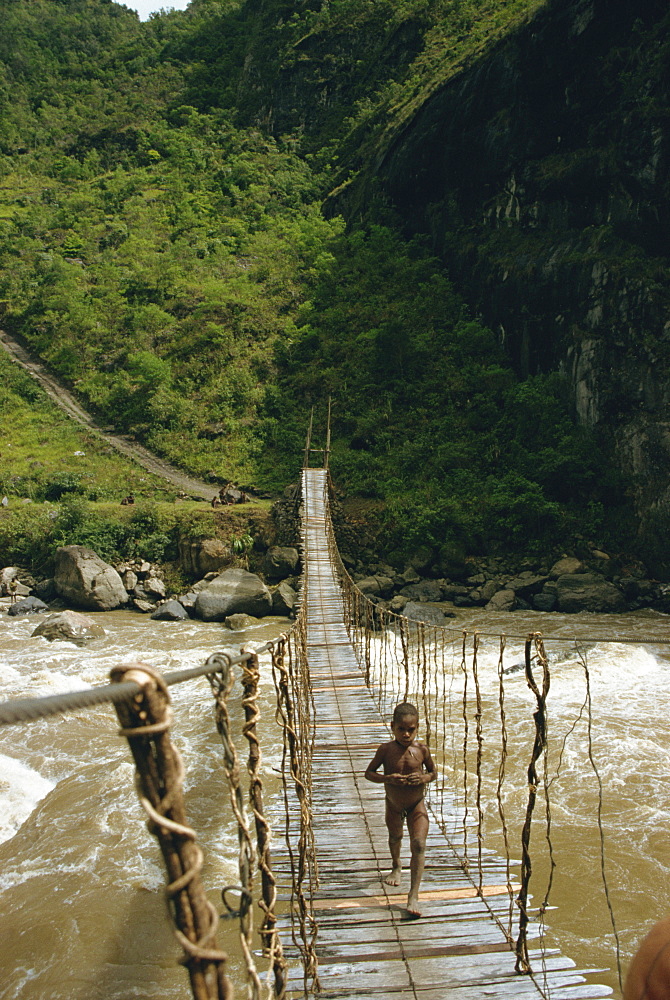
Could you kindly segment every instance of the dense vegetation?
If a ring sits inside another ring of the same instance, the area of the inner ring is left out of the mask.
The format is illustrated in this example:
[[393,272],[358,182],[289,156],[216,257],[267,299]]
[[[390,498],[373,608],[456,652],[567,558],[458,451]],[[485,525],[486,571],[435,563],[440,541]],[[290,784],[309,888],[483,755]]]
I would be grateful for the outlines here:
[[[269,501],[260,500],[241,506],[213,510],[207,503],[185,500],[176,488],[116,451],[101,434],[75,424],[51,401],[33,379],[4,354],[0,352],[0,406],[4,434],[0,462],[0,478],[5,494],[0,512],[0,560],[7,564],[18,564],[42,575],[49,570],[56,547],[65,544],[89,545],[104,558],[115,562],[137,559],[175,563],[181,538],[216,537],[228,543],[234,551],[235,542],[248,537],[249,530],[262,533],[269,514]],[[119,503],[119,495],[133,494],[136,503],[124,506]],[[175,585],[181,583],[176,566],[167,571]]]
[[[538,5],[538,0],[378,0],[294,6],[194,0],[189,11],[161,13],[142,25],[133,12],[108,0],[0,0],[0,320],[66,380],[103,423],[135,435],[158,453],[198,475],[278,490],[297,475],[310,406],[322,416],[329,395],[333,400],[333,472],[340,489],[376,500],[390,548],[406,552],[418,543],[475,550],[536,541],[560,542],[580,528],[602,544],[621,526],[603,511],[614,484],[605,458],[572,419],[566,388],[558,375],[519,379],[492,333],[470,315],[441,264],[419,241],[407,241],[382,201],[356,221],[324,217],[320,206],[328,191],[352,175],[375,126],[399,122],[420,96]],[[60,473],[27,463],[18,468],[7,452],[0,467],[0,492],[54,500]],[[74,493],[107,498],[114,489],[83,478]],[[2,417],[6,437],[16,433],[8,417]]]

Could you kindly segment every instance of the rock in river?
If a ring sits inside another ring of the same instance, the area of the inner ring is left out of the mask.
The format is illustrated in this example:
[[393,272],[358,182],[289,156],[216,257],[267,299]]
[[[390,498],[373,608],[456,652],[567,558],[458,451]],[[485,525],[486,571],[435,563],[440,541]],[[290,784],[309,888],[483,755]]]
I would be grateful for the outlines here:
[[557,593],[557,610],[563,613],[594,612],[604,613],[625,611],[626,606],[625,598],[621,590],[598,574],[576,573],[559,576],[556,581]]
[[402,613],[409,619],[435,625],[444,625],[445,619],[445,614],[441,609],[431,606],[425,603],[411,602],[407,602]]
[[13,616],[20,616],[32,614],[41,613],[48,610],[48,606],[36,597],[30,596],[11,605],[8,610],[8,615]]
[[282,579],[294,575],[297,571],[299,564],[300,558],[298,550],[293,547],[273,546],[268,549],[266,554],[263,568],[267,578],[274,579]]
[[86,616],[71,610],[50,614],[33,632],[32,636],[41,636],[50,641],[69,641],[79,646],[83,646],[94,640],[105,636],[105,630],[90,618]]
[[162,604],[150,616],[152,620],[173,621],[184,620],[189,617],[187,612],[183,605],[178,601],[174,599],[169,599]]

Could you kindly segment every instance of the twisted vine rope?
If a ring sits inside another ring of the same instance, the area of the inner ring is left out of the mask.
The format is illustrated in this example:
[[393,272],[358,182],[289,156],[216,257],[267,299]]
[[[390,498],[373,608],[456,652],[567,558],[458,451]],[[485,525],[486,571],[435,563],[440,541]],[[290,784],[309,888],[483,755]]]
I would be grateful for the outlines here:
[[[268,957],[273,980],[268,976],[268,995],[283,1000],[285,994],[287,964],[284,957],[282,944],[276,926],[277,919],[275,911],[277,898],[276,882],[271,861],[271,831],[263,810],[263,788],[260,772],[261,753],[257,732],[257,725],[260,715],[258,707],[258,689],[260,674],[258,655],[252,651],[252,655],[242,665],[243,707],[245,715],[243,734],[249,745],[248,769],[250,781],[249,790],[249,800],[254,816],[258,855],[258,865],[261,875],[262,896],[259,902],[263,915],[260,931],[262,941]],[[281,646],[286,640],[282,635],[277,644]]]
[[[292,877],[291,903],[293,940],[301,955],[303,968],[303,983],[305,994],[319,991],[318,962],[315,947],[318,930],[318,925],[313,912],[313,894],[318,886],[318,878],[312,822],[311,791],[311,755],[313,747],[313,733],[311,703],[303,626],[299,630],[298,649],[300,653],[297,666],[292,643],[287,639],[272,651],[272,667],[277,699],[277,718],[283,732],[282,763],[282,779],[284,792],[286,841],[291,863]],[[297,799],[299,810],[299,827],[297,845],[292,835],[291,820],[290,784]]]
[[[520,912],[519,923],[519,932],[516,943],[516,959],[515,970],[519,973],[528,974],[531,970],[528,952],[527,933],[529,919],[527,910],[528,888],[532,872],[530,849],[531,826],[538,786],[537,761],[545,751],[547,743],[547,726],[546,701],[550,686],[550,672],[541,637],[537,634],[527,640],[525,648],[525,668],[526,680],[536,699],[537,708],[534,714],[535,730],[535,737],[528,770],[528,800],[521,838],[522,852],[521,877],[521,887],[517,899]],[[533,675],[531,654],[533,639],[535,643],[537,658],[542,670],[542,686],[540,690]]]
[[[216,726],[222,742],[224,767],[229,786],[231,805],[238,829],[239,854],[238,859],[241,893],[243,898],[252,899],[252,883],[255,864],[255,851],[247,820],[243,793],[240,782],[239,759],[231,731],[227,702],[234,679],[229,655],[217,652],[208,658],[207,663],[211,671],[207,676],[215,698]],[[261,985],[252,952],[253,912],[251,906],[241,904],[239,910],[240,940],[247,970],[248,993],[250,1000],[259,1000]],[[226,900],[224,892],[224,905]]]
[[157,671],[144,663],[115,667],[110,674],[112,682],[122,683],[132,681],[138,685],[139,691],[132,699],[120,702],[116,707],[121,726],[120,735],[126,737],[136,766],[136,784],[141,804],[149,818],[148,827],[157,837],[170,880],[166,892],[175,934],[183,949],[182,963],[187,967],[195,1000],[232,1000],[232,988],[224,970],[228,956],[215,945],[218,915],[206,896],[200,878],[203,859],[194,831],[187,825],[183,797],[183,767],[181,759],[169,736],[171,713],[167,688]]

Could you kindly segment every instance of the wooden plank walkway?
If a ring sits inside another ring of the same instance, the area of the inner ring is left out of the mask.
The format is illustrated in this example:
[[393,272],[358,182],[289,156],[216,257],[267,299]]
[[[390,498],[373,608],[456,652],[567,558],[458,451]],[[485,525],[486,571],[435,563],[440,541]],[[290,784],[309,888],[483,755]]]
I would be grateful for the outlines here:
[[[319,929],[316,948],[322,997],[332,1000],[417,998],[423,1000],[550,997],[554,1000],[609,997],[609,987],[589,984],[570,960],[556,953],[530,953],[537,970],[533,978],[514,974],[515,957],[503,933],[476,892],[436,824],[432,821],[426,850],[426,868],[420,896],[424,910],[422,919],[410,918],[405,908],[409,874],[405,868],[402,890],[383,884],[389,865],[383,786],[365,781],[363,774],[378,745],[390,737],[364,681],[344,626],[341,594],[330,563],[326,532],[326,474],[323,469],[303,471],[303,538],[307,555],[306,605],[308,658],[315,703],[316,743],[313,765],[313,820],[320,885],[313,902]],[[505,924],[509,910],[504,861],[486,853],[484,883],[488,904]],[[291,973],[289,996],[303,996],[301,970]],[[275,850],[274,861],[278,872],[289,863],[286,856]],[[409,864],[407,836],[403,844],[403,865]],[[454,817],[454,838],[458,837],[461,819]]]

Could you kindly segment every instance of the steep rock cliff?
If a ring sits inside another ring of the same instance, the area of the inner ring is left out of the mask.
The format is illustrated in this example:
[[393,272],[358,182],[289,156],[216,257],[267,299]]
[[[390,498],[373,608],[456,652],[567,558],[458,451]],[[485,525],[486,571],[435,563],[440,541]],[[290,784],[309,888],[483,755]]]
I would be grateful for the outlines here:
[[670,449],[670,311],[668,307],[669,199],[670,19],[666,4],[653,0],[556,0],[441,86],[395,130],[388,130],[380,153],[334,201],[338,209],[353,215],[383,191],[409,232],[427,232],[472,306],[501,337],[520,373],[560,368],[571,377],[576,415],[601,435],[604,447],[612,448],[630,483],[640,517],[640,547],[655,571],[666,575],[670,567]]

